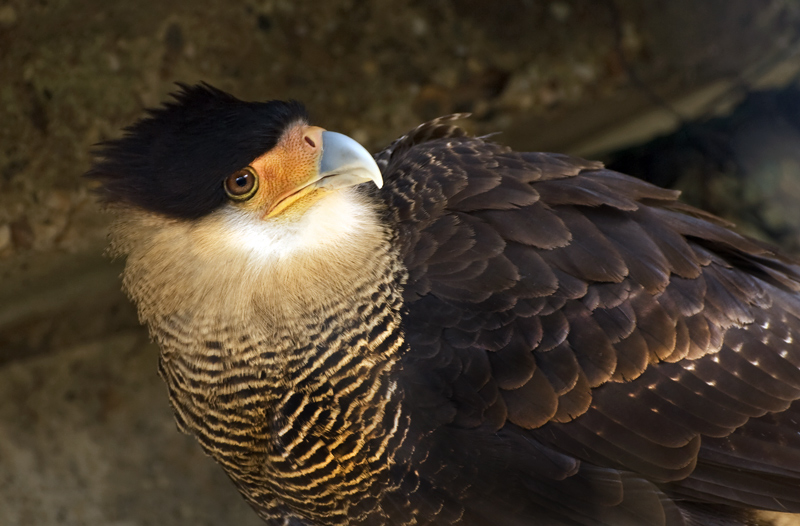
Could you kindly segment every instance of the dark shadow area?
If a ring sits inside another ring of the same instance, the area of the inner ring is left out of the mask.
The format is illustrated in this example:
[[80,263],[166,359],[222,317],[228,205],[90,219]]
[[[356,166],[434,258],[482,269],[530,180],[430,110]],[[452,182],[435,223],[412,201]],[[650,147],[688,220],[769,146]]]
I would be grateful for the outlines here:
[[784,89],[751,92],[726,116],[694,120],[685,123],[675,132],[608,155],[607,164],[610,168],[639,177],[660,186],[683,190],[684,200],[736,223],[746,233],[777,244],[794,253],[800,252],[800,130],[800,88],[790,86]]

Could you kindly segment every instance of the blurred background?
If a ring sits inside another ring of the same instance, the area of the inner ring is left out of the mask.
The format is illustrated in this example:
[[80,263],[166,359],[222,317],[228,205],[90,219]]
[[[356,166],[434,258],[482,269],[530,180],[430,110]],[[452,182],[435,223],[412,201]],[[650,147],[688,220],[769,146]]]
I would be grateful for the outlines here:
[[557,151],[602,159],[612,167],[683,191],[689,201],[735,222],[740,230],[800,253],[800,0],[423,0],[254,0],[246,1],[0,0],[0,525],[106,525],[110,526],[260,524],[218,467],[204,456],[192,439],[177,433],[156,367],[157,353],[118,286],[121,263],[103,258],[107,223],[81,175],[89,166],[91,145],[114,136],[175,89],[174,82],[205,81],[245,99],[295,98],[307,104],[315,124],[348,134],[375,151],[426,119],[454,112],[473,113],[466,125],[477,134],[503,132],[494,139],[519,149]]

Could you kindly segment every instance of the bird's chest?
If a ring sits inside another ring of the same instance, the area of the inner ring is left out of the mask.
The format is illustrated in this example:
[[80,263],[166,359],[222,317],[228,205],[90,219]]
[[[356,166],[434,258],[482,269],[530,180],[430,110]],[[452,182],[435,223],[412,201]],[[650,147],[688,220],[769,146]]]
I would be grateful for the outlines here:
[[[321,524],[344,523],[346,518],[335,515],[349,508],[377,486],[385,485],[392,456],[404,439],[405,422],[400,401],[401,397],[393,378],[396,360],[378,359],[366,351],[379,345],[391,359],[402,341],[387,325],[383,332],[379,329],[342,338],[323,335],[299,345],[296,338],[278,338],[270,342],[223,338],[203,342],[199,353],[162,344],[161,373],[167,383],[179,426],[196,436],[206,451],[221,463],[251,503],[263,517],[271,516],[276,506],[307,515],[311,512]],[[282,342],[293,342],[291,349],[282,347]]]

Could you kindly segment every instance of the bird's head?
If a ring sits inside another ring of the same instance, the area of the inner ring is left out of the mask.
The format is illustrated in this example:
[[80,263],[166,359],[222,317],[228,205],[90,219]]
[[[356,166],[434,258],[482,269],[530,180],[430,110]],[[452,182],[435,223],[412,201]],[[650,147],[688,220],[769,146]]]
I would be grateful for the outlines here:
[[99,159],[87,175],[102,181],[101,191],[107,202],[126,204],[174,219],[197,220],[223,207],[231,208],[261,221],[296,219],[332,190],[348,187],[371,181],[381,188],[381,174],[373,158],[360,144],[346,136],[308,124],[308,117],[302,105],[293,101],[245,102],[205,84],[194,86],[181,85],[181,91],[173,95],[174,101],[148,112],[148,116],[127,129],[124,138],[104,143],[98,153]]
[[293,101],[245,102],[208,85],[182,86],[174,100],[148,112],[147,116],[125,130],[124,137],[103,144],[88,176],[100,181],[100,194],[122,217],[112,229],[112,250],[128,257],[127,288],[136,296],[135,289],[168,290],[184,299],[188,290],[207,295],[210,281],[230,292],[231,281],[251,280],[263,283],[264,272],[288,281],[305,278],[304,287],[322,279],[331,271],[318,267],[323,259],[338,268],[358,267],[361,247],[370,245],[370,235],[378,235],[376,212],[358,185],[365,182],[383,186],[379,168],[369,153],[353,139],[309,124],[303,105]]

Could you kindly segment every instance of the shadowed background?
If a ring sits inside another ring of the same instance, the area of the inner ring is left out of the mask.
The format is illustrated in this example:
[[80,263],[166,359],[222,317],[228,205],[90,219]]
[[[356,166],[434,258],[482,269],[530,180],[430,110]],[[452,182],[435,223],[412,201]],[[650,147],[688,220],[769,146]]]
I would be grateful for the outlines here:
[[212,2],[208,0],[139,3],[119,0],[23,0],[0,3],[0,267],[0,525],[97,525],[260,524],[218,467],[202,453],[192,439],[177,433],[156,368],[157,352],[119,288],[120,263],[102,258],[107,218],[102,215],[81,175],[89,167],[91,145],[114,136],[175,88],[173,83],[205,81],[245,99],[293,98],[306,102],[315,124],[350,135],[374,151],[426,119],[453,112],[472,112],[468,126],[476,133],[504,132],[495,139],[519,149],[559,151],[600,158],[627,172],[685,190],[688,199],[736,222],[743,231],[800,253],[800,98],[795,85],[800,66],[800,2],[793,0],[510,0],[489,3],[482,0],[369,0]]

